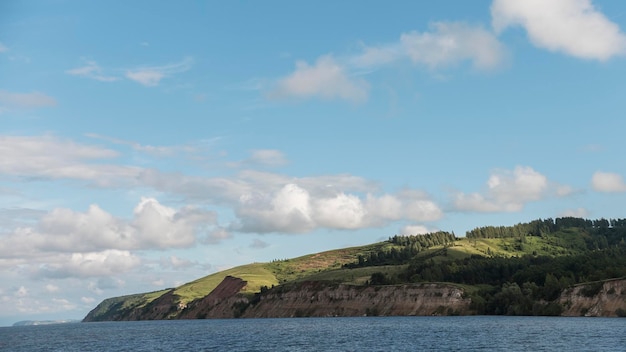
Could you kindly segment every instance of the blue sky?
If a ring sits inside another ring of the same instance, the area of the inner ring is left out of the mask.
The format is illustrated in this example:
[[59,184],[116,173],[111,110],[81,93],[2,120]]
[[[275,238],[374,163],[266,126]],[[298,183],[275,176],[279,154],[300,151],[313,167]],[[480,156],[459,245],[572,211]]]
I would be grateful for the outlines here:
[[0,9],[0,326],[24,319],[81,318],[104,298],[172,287],[216,271],[246,263],[293,257],[318,251],[375,242],[393,235],[445,230],[462,237],[467,230],[486,225],[508,225],[549,217],[623,218],[626,183],[623,107],[626,94],[626,5],[620,1],[561,0],[396,2],[392,6],[381,1],[307,2],[93,2],[59,1],[4,1]]

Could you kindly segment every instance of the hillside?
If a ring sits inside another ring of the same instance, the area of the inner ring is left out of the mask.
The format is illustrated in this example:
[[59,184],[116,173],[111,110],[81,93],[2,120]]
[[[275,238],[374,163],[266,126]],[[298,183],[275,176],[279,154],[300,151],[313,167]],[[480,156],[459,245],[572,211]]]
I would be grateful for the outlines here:
[[[439,313],[478,314],[558,315],[569,309],[557,300],[562,293],[576,285],[626,276],[626,220],[590,220],[570,218],[540,220],[508,227],[482,227],[467,232],[466,237],[458,238],[446,231],[414,236],[394,236],[385,241],[364,246],[339,249],[289,259],[243,265],[203,277],[173,289],[106,299],[87,315],[84,321],[270,316],[272,311],[283,316],[326,314],[352,315],[379,312],[396,315],[403,311],[410,315]],[[341,296],[344,301],[331,312],[314,306],[285,305],[264,311],[259,304],[278,299],[285,302],[295,298],[289,294],[299,292],[310,299],[310,287],[326,292],[327,297]],[[389,296],[418,302],[434,302],[436,296],[442,308],[423,303],[423,309],[408,309],[406,302],[393,306],[385,306],[383,297]],[[425,283],[435,283],[440,290],[428,301],[423,297]],[[457,288],[465,299],[460,301],[442,301],[440,297],[454,296]],[[364,296],[369,296],[377,309],[366,312]],[[376,294],[382,289],[386,293]]]

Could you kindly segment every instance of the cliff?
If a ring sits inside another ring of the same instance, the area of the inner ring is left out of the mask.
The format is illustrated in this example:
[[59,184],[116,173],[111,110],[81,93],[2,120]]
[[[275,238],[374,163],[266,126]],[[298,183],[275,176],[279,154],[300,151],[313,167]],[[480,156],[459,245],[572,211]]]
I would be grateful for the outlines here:
[[[246,281],[228,275],[214,290],[204,297],[193,301],[186,305],[179,304],[176,296],[170,291],[146,304],[125,307],[119,303],[115,304],[106,301],[101,304],[109,306],[105,309],[99,306],[87,315],[84,321],[179,319],[230,318],[329,317],[334,316],[402,316],[457,315],[475,314],[470,308],[471,301],[458,286],[440,283],[365,286],[309,281],[274,287],[255,294],[245,294],[240,292],[246,287]],[[626,312],[626,279],[616,279],[607,281],[577,285],[563,291],[556,302],[563,307],[562,316],[624,316]]]
[[616,279],[607,281],[584,284],[574,286],[563,291],[558,300],[558,302],[564,307],[563,316],[583,316],[606,317],[624,316],[626,313],[626,279]]
[[105,301],[86,316],[84,321],[181,319],[214,318],[239,318],[300,317],[355,316],[379,315],[384,316],[469,314],[470,298],[464,298],[463,290],[453,285],[432,283],[377,286],[363,286],[317,282],[294,283],[286,286],[279,286],[253,295],[240,293],[246,285],[246,281],[228,275],[216,288],[205,297],[183,305],[179,304],[176,295],[171,291],[148,303],[124,307],[121,303],[115,304]]
[[280,287],[266,292],[258,297],[258,302],[251,302],[250,306],[243,312],[242,317],[288,317],[307,316],[314,317],[339,316],[362,316],[371,315],[394,316],[435,315],[465,314],[469,312],[470,299],[463,297],[463,291],[455,286],[435,283],[376,286],[332,285],[316,282],[305,282],[289,288]]
[[245,295],[238,293],[246,287],[247,282],[239,278],[227,276],[216,288],[203,298],[191,302],[183,307],[179,307],[181,311],[176,318],[183,319],[210,318],[232,318],[238,316],[237,310],[238,304],[246,306],[249,302]]

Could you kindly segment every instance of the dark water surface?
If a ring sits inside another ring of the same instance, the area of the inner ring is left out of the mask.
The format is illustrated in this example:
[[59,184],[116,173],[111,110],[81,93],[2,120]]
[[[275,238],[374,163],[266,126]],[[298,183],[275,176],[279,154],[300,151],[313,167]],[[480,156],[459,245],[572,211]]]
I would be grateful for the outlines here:
[[0,328],[0,351],[257,351],[500,351],[626,351],[626,319],[612,318],[512,317],[471,316],[467,317],[387,317],[331,318],[255,319],[155,321],[87,323]]

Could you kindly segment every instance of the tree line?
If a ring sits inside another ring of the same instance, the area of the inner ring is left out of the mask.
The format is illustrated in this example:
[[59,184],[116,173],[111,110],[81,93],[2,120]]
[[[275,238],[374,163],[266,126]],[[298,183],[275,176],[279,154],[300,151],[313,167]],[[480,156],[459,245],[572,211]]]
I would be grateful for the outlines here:
[[563,309],[554,300],[558,298],[562,290],[577,284],[592,282],[600,282],[583,293],[589,296],[595,295],[601,287],[601,281],[614,278],[626,277],[626,245],[621,244],[605,249],[585,252],[579,255],[554,257],[525,255],[526,256],[509,258],[497,257],[489,258],[476,255],[462,259],[436,263],[432,260],[411,263],[406,270],[395,278],[384,278],[389,282],[448,282],[474,286],[481,288],[471,294],[473,309],[479,314],[538,315],[559,315]]
[[386,265],[399,265],[407,263],[421,251],[436,246],[444,246],[451,245],[457,239],[453,233],[441,231],[420,235],[397,235],[388,238],[388,242],[393,245],[389,248],[385,248],[378,251],[373,251],[365,255],[358,255],[357,262],[353,263],[344,264],[343,267],[350,268]]
[[500,238],[530,236],[544,236],[568,229],[573,228],[583,229],[589,232],[606,232],[610,229],[614,231],[617,230],[623,233],[626,229],[626,219],[601,219],[593,220],[571,217],[553,218],[535,220],[528,223],[522,223],[511,226],[491,226],[479,227],[466,232],[466,237],[471,239],[488,238]]

